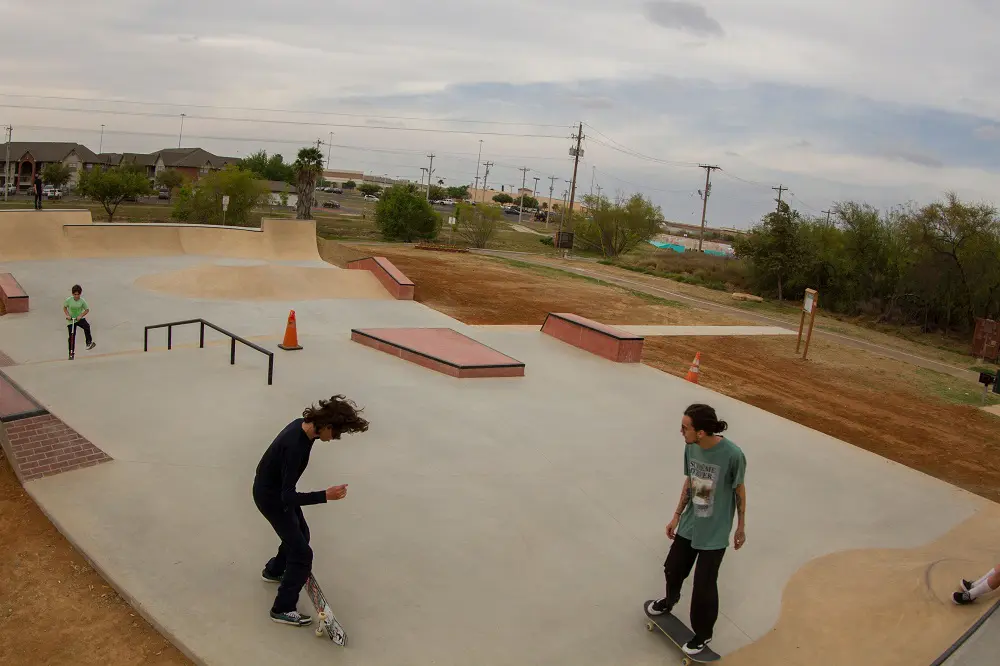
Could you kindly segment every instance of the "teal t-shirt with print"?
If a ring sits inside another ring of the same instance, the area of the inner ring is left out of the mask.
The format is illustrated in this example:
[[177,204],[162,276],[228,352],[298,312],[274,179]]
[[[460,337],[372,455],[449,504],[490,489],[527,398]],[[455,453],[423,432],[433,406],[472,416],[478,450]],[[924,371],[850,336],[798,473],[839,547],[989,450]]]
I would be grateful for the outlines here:
[[77,300],[71,296],[72,297],[67,298],[64,305],[69,312],[71,318],[80,319],[80,314],[89,309],[87,302],[82,296]]
[[682,514],[677,531],[678,535],[691,541],[695,550],[717,550],[727,548],[736,510],[735,488],[744,482],[746,459],[741,449],[724,436],[714,447],[706,450],[695,444],[686,445],[684,456],[684,470],[691,483],[690,499]]

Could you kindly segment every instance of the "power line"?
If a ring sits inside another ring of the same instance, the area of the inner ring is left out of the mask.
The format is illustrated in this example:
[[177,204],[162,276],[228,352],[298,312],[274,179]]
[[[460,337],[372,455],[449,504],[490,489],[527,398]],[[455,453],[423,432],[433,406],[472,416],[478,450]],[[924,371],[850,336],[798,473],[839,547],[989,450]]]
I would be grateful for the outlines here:
[[568,128],[572,126],[564,124],[525,123],[520,122],[450,118],[431,118],[408,116],[376,115],[355,113],[250,107],[227,106],[144,101],[101,98],[0,93],[0,97],[5,97],[25,99],[43,99],[63,101],[76,101],[121,104],[130,104],[144,106],[166,106],[182,108],[195,108],[263,112],[327,116],[355,117],[397,120],[419,120],[431,122],[442,122],[487,124],[536,127]]
[[[564,136],[558,135],[535,134],[435,128],[414,128],[385,125],[378,125],[280,120],[182,114],[189,118],[212,121],[237,122],[319,127],[336,127],[360,129],[372,129],[396,131],[424,132],[448,134],[482,135],[536,138],[564,139]],[[145,112],[116,110],[88,109],[76,107],[52,107],[11,104],[0,104],[0,108],[11,108],[76,113],[120,115],[138,117],[177,118],[178,114],[158,112]]]

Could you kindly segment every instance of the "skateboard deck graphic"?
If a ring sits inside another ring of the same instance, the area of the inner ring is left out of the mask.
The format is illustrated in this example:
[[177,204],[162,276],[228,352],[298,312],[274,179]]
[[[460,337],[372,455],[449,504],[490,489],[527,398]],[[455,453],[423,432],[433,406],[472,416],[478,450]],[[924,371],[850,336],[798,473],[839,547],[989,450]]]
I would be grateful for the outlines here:
[[650,615],[645,609],[651,600],[645,603],[643,607],[647,620],[647,629],[652,632],[655,626],[681,651],[682,656],[681,665],[688,666],[692,663],[706,663],[719,661],[722,657],[707,647],[695,655],[688,655],[681,650],[682,646],[691,640],[694,636],[694,632],[675,616],[669,613],[661,615]]
[[314,575],[310,574],[305,586],[306,591],[318,614],[318,625],[316,631],[316,636],[321,637],[325,634],[335,643],[343,647],[347,646],[348,638],[344,629],[335,616]]

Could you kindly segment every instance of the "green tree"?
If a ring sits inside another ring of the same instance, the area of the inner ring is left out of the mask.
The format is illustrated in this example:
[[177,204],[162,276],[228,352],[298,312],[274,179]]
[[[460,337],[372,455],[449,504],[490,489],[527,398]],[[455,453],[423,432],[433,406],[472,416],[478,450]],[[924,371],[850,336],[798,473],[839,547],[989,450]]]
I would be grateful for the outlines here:
[[432,201],[440,201],[448,197],[445,189],[438,185],[431,185],[429,189],[429,199]]
[[352,180],[347,180],[349,181],[344,182],[342,186],[343,189],[348,190],[352,190],[356,188],[357,187],[357,183],[356,182]]
[[435,239],[440,229],[441,218],[414,184],[394,185],[384,191],[375,208],[375,223],[384,240],[410,242],[418,239]]
[[506,193],[498,193],[492,197],[492,201],[502,204],[509,204],[514,201],[513,197]]
[[382,188],[378,185],[373,183],[363,183],[357,187],[359,192],[364,195],[376,195],[380,192]]
[[473,206],[469,204],[459,203],[456,209],[456,220],[455,231],[472,246],[476,248],[486,248],[497,232],[503,220],[503,215],[499,208],[488,206]]
[[185,181],[184,175],[180,172],[174,169],[166,169],[156,174],[155,181],[156,185],[160,187],[165,188],[172,191],[182,186]]
[[523,200],[520,196],[515,199],[516,203],[520,206],[523,206],[524,208],[535,209],[539,208],[539,204],[538,200],[534,197],[529,195],[524,195]]
[[446,193],[448,198],[463,200],[469,197],[469,185],[463,185],[461,186],[453,186],[446,188]]
[[50,184],[57,188],[62,188],[68,182],[71,177],[72,173],[66,165],[58,162],[54,162],[46,165],[42,171],[42,179],[44,183]]
[[640,194],[633,194],[629,199],[621,198],[614,202],[610,201],[607,197],[585,196],[584,200],[590,215],[579,217],[575,225],[574,245],[600,252],[605,258],[616,258],[636,248],[639,244],[647,241],[660,232],[663,219],[662,210]]
[[283,162],[282,154],[274,154],[269,158],[265,150],[260,150],[240,160],[240,167],[254,173],[260,178],[266,180],[284,182],[291,184],[295,183],[296,173],[294,166]]
[[149,181],[143,173],[133,168],[113,167],[106,169],[99,166],[82,173],[78,190],[84,196],[102,205],[107,213],[109,222],[113,222],[113,217],[119,205],[126,199],[130,199],[151,194],[152,189]]
[[[230,165],[221,170],[210,173],[193,184],[184,184],[177,193],[173,209],[173,217],[179,220],[195,222],[205,224],[247,226],[252,211],[263,204],[269,199],[270,193],[266,183],[258,179],[255,173],[241,169],[234,165]],[[223,196],[229,196],[229,202],[225,213],[222,209]]]
[[778,301],[783,300],[785,282],[788,277],[798,275],[805,262],[805,246],[800,232],[801,216],[798,211],[794,211],[784,202],[780,202],[777,211],[764,216],[762,223],[738,240],[734,247],[737,254],[748,262],[759,282],[768,288],[776,286]]
[[295,184],[297,197],[296,212],[296,219],[312,219],[312,208],[315,203],[315,195],[316,181],[322,175],[323,156],[320,150],[314,147],[301,149],[293,166],[295,177]]

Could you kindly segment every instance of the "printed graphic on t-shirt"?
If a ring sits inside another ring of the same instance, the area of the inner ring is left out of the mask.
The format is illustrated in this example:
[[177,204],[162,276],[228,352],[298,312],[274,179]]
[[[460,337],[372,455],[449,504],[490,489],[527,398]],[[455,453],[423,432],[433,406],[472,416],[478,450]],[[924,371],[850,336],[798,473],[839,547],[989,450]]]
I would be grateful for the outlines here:
[[710,464],[695,460],[689,460],[689,475],[691,480],[692,498],[695,516],[699,518],[711,517],[713,513],[715,490],[720,474],[720,466]]

